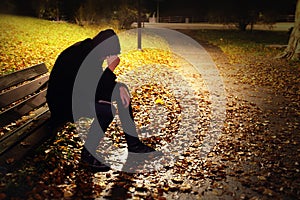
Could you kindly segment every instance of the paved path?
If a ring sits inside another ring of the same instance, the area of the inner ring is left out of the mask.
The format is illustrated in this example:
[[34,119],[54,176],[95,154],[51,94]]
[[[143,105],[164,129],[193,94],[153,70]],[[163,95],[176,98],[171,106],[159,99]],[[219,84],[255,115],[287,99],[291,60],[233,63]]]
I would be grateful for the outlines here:
[[[253,153],[264,153],[257,150],[257,146],[264,144],[259,141],[251,141],[265,136],[266,130],[257,129],[257,125],[261,124],[258,106],[264,111],[265,106],[275,107],[265,102],[265,88],[256,91],[253,85],[237,83],[232,75],[237,73],[236,66],[227,63],[217,63],[218,69],[207,52],[208,44],[205,48],[187,36],[176,31],[162,28],[147,28],[142,30],[163,38],[169,45],[171,51],[184,60],[179,68],[169,69],[162,65],[155,65],[141,66],[124,76],[124,80],[120,77],[121,81],[128,84],[130,88],[137,87],[151,82],[158,83],[171,90],[176,98],[180,102],[181,110],[187,111],[187,115],[183,115],[180,126],[184,133],[180,134],[175,133],[174,137],[164,144],[159,143],[158,148],[165,153],[163,148],[175,142],[173,146],[178,147],[178,157],[164,164],[165,167],[161,168],[157,172],[137,173],[129,174],[114,169],[106,173],[97,173],[93,178],[93,182],[104,190],[99,190],[98,199],[145,199],[149,197],[165,199],[260,199],[276,194],[266,186],[258,188],[264,192],[260,192],[254,188],[249,187],[250,178],[259,178],[255,182],[266,181],[266,176],[256,164],[251,159],[260,158]],[[165,112],[156,113],[155,121],[161,123]],[[199,114],[207,112],[207,107],[210,117],[203,116],[196,118]],[[281,98],[270,93],[269,98]],[[220,52],[212,52],[220,56],[225,56]],[[174,134],[162,131],[161,135]],[[189,136],[196,136],[191,143]],[[200,103],[204,102],[209,102],[209,106]],[[213,146],[220,149],[211,151]],[[223,124],[225,115],[227,113],[227,119]],[[182,148],[188,150],[182,154]],[[223,76],[219,75],[218,67]],[[224,138],[219,140],[221,133]],[[249,153],[256,156],[248,157]],[[142,48],[147,48],[146,42]],[[141,106],[147,106],[142,101]],[[226,105],[228,112],[224,113]],[[223,125],[226,126],[222,132]],[[221,152],[221,155],[214,152]],[[276,121],[281,120],[276,117]],[[247,159],[245,161],[239,159]]]
[[[204,81],[210,95],[212,115],[211,131],[207,134],[210,136],[205,138],[204,143],[208,143],[212,144],[217,142],[218,136],[221,132],[225,118],[226,106],[226,97],[224,84],[222,79],[216,66],[211,57],[203,47],[197,42],[188,36],[179,32],[168,29],[160,28],[147,28],[143,31],[154,33],[162,38],[168,42],[171,51],[175,54],[186,60],[189,65],[185,64],[184,66],[181,66],[183,70],[182,72],[183,76],[190,76],[187,72],[193,73],[197,73],[201,76]],[[210,144],[203,152],[204,156],[208,154],[211,150],[212,146]],[[199,83],[200,84],[194,83],[194,87],[199,88],[203,85]]]
[[[138,85],[147,83],[149,77],[154,80],[152,76],[148,76],[154,72],[161,75],[166,74],[167,80],[161,84],[166,84],[172,91],[176,97],[181,103],[181,108],[191,114],[183,116],[187,118],[181,121],[181,128],[185,131],[190,131],[193,136],[200,134],[192,128],[199,128],[200,122],[195,114],[202,113],[197,110],[189,110],[195,103],[197,106],[202,99],[192,98],[193,91],[200,93],[207,91],[208,100],[210,104],[211,115],[208,124],[208,130],[201,132],[203,135],[202,141],[195,142],[198,144],[190,150],[191,141],[187,141],[186,149],[191,152],[191,155],[180,159],[191,159],[193,163],[185,167],[185,172],[178,172],[176,166],[168,170],[162,169],[156,174],[129,176],[125,174],[111,172],[112,181],[107,181],[109,184],[101,196],[112,197],[123,199],[128,193],[120,186],[120,182],[125,182],[127,183],[132,196],[138,199],[144,196],[154,195],[157,188],[163,188],[166,183],[171,189],[163,195],[166,199],[197,199],[201,198],[210,199],[215,199],[220,196],[219,190],[209,190],[214,181],[209,178],[202,178],[202,172],[205,176],[206,171],[202,168],[206,161],[206,157],[218,141],[221,134],[224,123],[226,111],[226,101],[225,86],[217,68],[210,56],[200,44],[184,34],[169,29],[157,28],[144,29],[142,30],[160,36],[167,41],[172,52],[185,60],[179,68],[174,71],[166,69],[162,69],[145,66],[142,68],[129,75],[134,77],[127,84],[131,87],[135,87],[134,78],[138,77]],[[239,196],[243,192],[253,193],[249,189],[245,188],[237,181],[230,177],[226,177],[226,182],[221,183]],[[107,179],[107,174],[97,174],[95,182]],[[171,181],[178,176],[184,183],[176,184]],[[196,171],[200,171],[199,175],[194,177],[195,181],[188,178]],[[168,165],[173,167],[177,160],[171,160]],[[232,195],[223,195],[223,199],[231,199]],[[180,95],[182,91],[187,91],[184,96]],[[239,187],[241,191],[236,191],[235,187]],[[176,76],[176,74],[180,75],[176,78],[170,76]],[[158,77],[157,81],[163,81]],[[157,120],[162,117],[157,116]],[[179,148],[178,152],[183,149]],[[186,132],[185,135],[190,135]],[[146,191],[143,187],[147,188]]]

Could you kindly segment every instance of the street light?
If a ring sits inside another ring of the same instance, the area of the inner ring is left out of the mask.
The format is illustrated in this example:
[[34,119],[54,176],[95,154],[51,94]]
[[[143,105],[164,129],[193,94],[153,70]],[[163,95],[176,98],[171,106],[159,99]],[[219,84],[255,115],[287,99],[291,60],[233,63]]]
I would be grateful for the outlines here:
[[137,19],[138,23],[138,50],[142,50],[141,39],[142,35],[141,37],[141,11],[140,0],[138,0],[138,21]]

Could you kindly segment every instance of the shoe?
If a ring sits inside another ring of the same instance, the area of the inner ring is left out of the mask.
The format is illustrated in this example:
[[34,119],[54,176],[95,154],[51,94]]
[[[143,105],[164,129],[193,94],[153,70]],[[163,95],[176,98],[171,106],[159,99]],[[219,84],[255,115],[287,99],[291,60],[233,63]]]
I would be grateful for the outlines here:
[[148,153],[153,152],[156,150],[144,144],[140,141],[138,137],[133,136],[126,133],[125,132],[125,136],[128,148],[128,151],[134,153]]
[[81,156],[81,165],[84,167],[89,169],[94,172],[105,172],[110,170],[111,168],[108,166],[102,163],[95,158],[94,157],[93,155],[89,153],[87,149],[85,147],[82,149]]

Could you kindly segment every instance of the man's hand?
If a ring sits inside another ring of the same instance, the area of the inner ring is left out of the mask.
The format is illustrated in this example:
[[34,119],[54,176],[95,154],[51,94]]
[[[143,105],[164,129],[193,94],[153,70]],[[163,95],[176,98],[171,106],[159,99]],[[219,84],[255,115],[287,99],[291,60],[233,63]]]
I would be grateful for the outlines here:
[[117,66],[120,62],[120,58],[116,55],[113,55],[109,56],[105,59],[107,59],[108,68],[113,72]]
[[119,88],[120,92],[120,97],[122,101],[124,107],[127,108],[129,106],[130,102],[130,94],[129,94],[127,89],[125,88],[127,87],[122,86]]

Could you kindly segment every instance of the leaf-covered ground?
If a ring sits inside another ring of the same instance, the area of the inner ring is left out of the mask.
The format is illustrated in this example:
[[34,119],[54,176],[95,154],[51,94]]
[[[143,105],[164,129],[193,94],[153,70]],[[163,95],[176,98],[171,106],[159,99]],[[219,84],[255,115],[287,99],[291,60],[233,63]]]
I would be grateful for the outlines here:
[[[141,129],[141,136],[144,142],[162,151],[172,141],[178,141],[176,146],[181,147],[185,145],[185,151],[178,154],[177,159],[169,161],[158,171],[139,173],[128,173],[117,170],[101,173],[94,173],[81,167],[79,163],[82,143],[73,124],[68,125],[58,133],[57,137],[42,146],[20,166],[20,170],[2,176],[0,198],[31,199],[92,199],[96,198],[111,199],[253,199],[298,199],[300,191],[299,144],[300,95],[299,64],[273,59],[280,50],[270,49],[264,46],[273,42],[270,37],[256,38],[259,34],[235,35],[241,39],[234,39],[231,34],[220,36],[225,33],[189,31],[185,32],[198,40],[211,55],[223,78],[227,94],[226,118],[220,139],[210,154],[204,159],[199,156],[203,139],[207,132],[210,121],[211,104],[205,83],[199,75],[188,64],[174,56],[171,52],[146,48],[144,52],[132,51],[122,55],[122,65],[130,68],[130,74],[123,70],[118,71],[119,79],[130,85],[137,126]],[[108,156],[113,156],[114,152],[124,153],[126,145],[117,117],[108,131],[99,151],[106,151]],[[190,117],[200,123],[182,123],[185,114],[182,110],[187,110]],[[185,102],[180,102],[175,94],[183,95]],[[193,93],[179,93],[188,90],[184,87],[193,88]],[[125,161],[116,159],[114,165],[122,165]],[[179,130],[185,130],[185,134],[180,134]],[[136,65],[144,68],[135,68]]]
[[[224,135],[220,141],[219,150],[217,151],[221,156],[220,160],[226,160],[230,166],[228,175],[233,177],[241,183],[244,188],[253,190],[259,194],[258,199],[298,199],[300,186],[299,180],[299,140],[300,126],[299,128],[300,93],[299,62],[297,63],[274,59],[274,57],[283,49],[273,49],[265,46],[272,37],[266,38],[264,42],[251,46],[255,39],[251,37],[260,37],[254,33],[250,38],[240,40],[245,44],[240,48],[236,48],[234,41],[227,41],[232,47],[219,44],[226,42],[226,39],[218,42],[221,49],[211,45],[204,44],[206,48],[210,53],[215,61],[224,79],[228,96],[227,121]],[[244,193],[243,198],[250,198],[256,199],[254,194],[250,195]],[[248,39],[252,42],[247,43]]]

